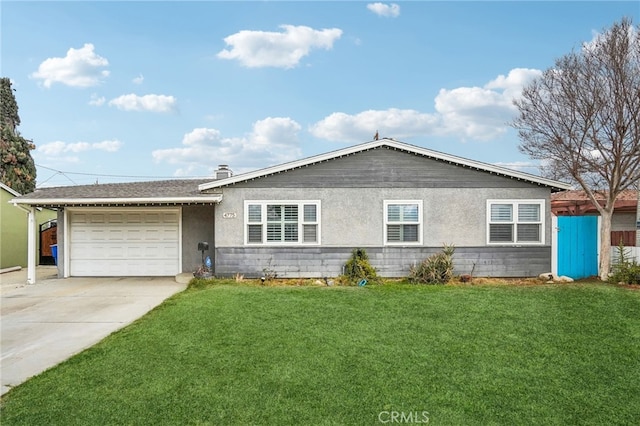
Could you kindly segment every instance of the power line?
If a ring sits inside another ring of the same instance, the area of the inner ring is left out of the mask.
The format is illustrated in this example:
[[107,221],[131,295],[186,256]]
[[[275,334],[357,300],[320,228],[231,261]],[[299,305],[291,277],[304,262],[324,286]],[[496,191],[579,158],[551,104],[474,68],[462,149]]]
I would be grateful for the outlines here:
[[[55,172],[52,175],[43,181],[38,183],[38,188],[42,188],[42,185],[59,175],[65,178],[75,185],[79,185],[79,183],[70,176],[68,175],[83,176],[95,178],[95,183],[98,184],[98,178],[123,179],[137,179],[135,180],[144,179],[152,180],[167,179],[177,179],[175,176],[156,176],[134,175],[126,175],[104,174],[94,173],[72,172],[58,170],[53,168],[37,164],[36,165],[37,167]],[[198,179],[199,178],[204,179],[208,177],[198,176],[194,177],[190,176],[182,176],[178,179]]]
[[[79,175],[95,177],[102,177],[125,178],[133,178],[156,179],[175,179],[175,176],[156,176],[134,175],[124,175],[102,174],[92,173],[72,172],[68,172],[62,171],[44,166],[37,164],[35,165],[38,167],[56,172],[57,174],[68,175]],[[199,178],[197,177],[184,177],[187,178]]]

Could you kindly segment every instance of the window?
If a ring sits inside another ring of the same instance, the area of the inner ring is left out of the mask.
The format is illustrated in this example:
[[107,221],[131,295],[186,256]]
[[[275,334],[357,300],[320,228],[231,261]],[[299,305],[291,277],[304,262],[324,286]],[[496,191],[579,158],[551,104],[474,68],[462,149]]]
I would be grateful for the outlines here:
[[544,244],[544,200],[488,200],[487,205],[488,229],[488,244]]
[[384,201],[384,208],[385,212],[384,223],[384,238],[385,244],[422,244],[422,238],[421,226],[422,220],[422,200],[416,201]]
[[320,201],[306,201],[302,202],[292,201],[245,201],[246,232],[245,239],[246,244],[319,244],[319,217]]

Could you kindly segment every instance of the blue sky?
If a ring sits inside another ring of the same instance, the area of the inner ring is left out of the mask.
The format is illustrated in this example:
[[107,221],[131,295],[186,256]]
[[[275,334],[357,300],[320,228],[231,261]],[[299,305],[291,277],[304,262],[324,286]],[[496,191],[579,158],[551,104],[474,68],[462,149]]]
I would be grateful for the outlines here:
[[522,86],[553,65],[553,61],[626,16],[640,22],[639,2],[482,2],[371,2],[357,1],[323,2],[238,1],[160,2],[57,2],[1,1],[1,73],[12,80],[21,119],[20,133],[38,146],[32,153],[38,167],[38,186],[48,186],[210,176],[219,164],[228,164],[236,174],[370,141],[375,134],[458,156],[537,173],[537,164],[518,151],[519,138],[508,125],[515,112],[511,100],[519,95]]

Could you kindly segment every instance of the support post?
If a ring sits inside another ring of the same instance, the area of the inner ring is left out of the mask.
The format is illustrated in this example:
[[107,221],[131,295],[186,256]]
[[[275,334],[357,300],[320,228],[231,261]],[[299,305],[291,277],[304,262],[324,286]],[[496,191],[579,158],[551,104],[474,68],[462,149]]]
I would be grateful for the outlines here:
[[36,254],[37,248],[36,233],[37,235],[36,228],[37,227],[36,220],[36,207],[30,206],[28,213],[28,257],[27,284],[36,284]]

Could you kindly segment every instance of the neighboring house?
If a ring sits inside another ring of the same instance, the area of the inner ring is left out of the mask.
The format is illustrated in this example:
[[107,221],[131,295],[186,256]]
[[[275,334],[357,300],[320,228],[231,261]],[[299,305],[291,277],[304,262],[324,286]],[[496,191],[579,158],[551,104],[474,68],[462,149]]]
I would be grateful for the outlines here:
[[308,158],[235,176],[224,166],[217,173],[217,179],[91,185],[41,189],[13,200],[28,208],[39,206],[58,208],[58,263],[60,276],[167,275],[194,271],[202,263],[198,242],[207,242],[215,274],[219,276],[242,275],[259,278],[266,270],[282,277],[318,277],[339,275],[354,248],[366,248],[372,264],[383,277],[407,276],[411,266],[440,251],[444,244],[454,244],[456,273],[473,273],[479,276],[510,277],[534,276],[551,270],[551,220],[550,197],[553,192],[569,189],[567,184],[504,168],[449,155],[389,139],[381,139]]
[[[612,216],[611,233],[611,245],[616,246],[622,241],[624,245],[628,247],[635,246],[637,241],[636,231],[637,225],[638,191],[634,189],[630,189],[622,192],[618,197],[614,206],[614,212]],[[599,215],[598,211],[584,191],[580,190],[571,190],[562,192],[554,193],[551,198],[551,212],[557,216],[595,216]],[[605,201],[603,195],[599,194],[597,199],[603,206]]]
[[[27,212],[23,209],[17,208],[9,203],[9,201],[21,195],[19,193],[3,183],[0,183],[0,269],[10,268],[18,266],[22,267],[26,267],[28,262],[27,250],[28,242],[28,221]],[[40,209],[36,211],[35,221],[39,225],[56,218],[57,214],[55,211],[48,209]],[[38,241],[36,250],[39,250],[40,245]]]

